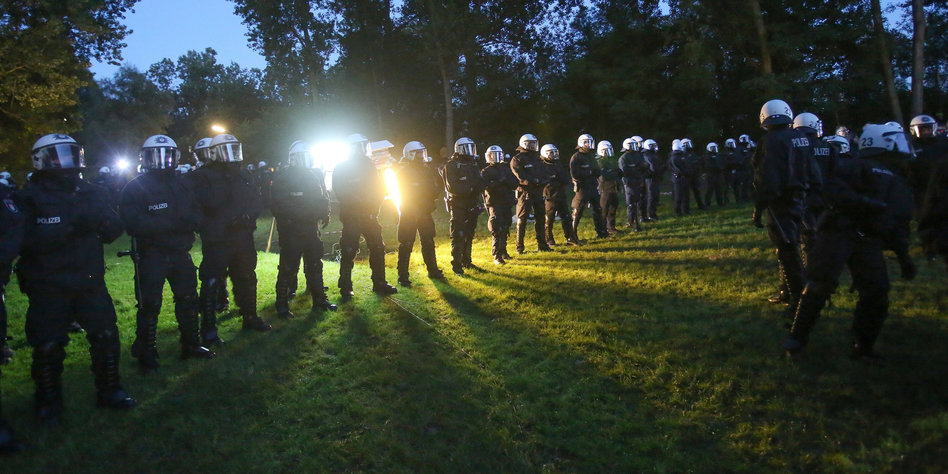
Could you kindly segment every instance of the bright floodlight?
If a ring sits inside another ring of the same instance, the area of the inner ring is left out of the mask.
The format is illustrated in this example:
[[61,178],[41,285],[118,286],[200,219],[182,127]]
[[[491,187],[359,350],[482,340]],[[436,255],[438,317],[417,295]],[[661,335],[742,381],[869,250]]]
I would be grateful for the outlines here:
[[332,172],[338,164],[346,159],[349,152],[349,147],[347,143],[340,141],[328,141],[326,142],[319,142],[312,146],[310,150],[314,158],[314,166],[322,169],[326,179],[326,184],[327,190],[332,190],[331,181]]
[[123,171],[127,170],[130,164],[128,160],[124,158],[118,158],[115,167],[122,171]]
[[227,132],[226,128],[218,124],[213,124],[211,127],[212,131],[216,132],[217,133],[225,133]]
[[384,181],[387,193],[386,199],[390,199],[395,206],[398,213],[400,214],[400,209],[402,201],[398,184],[394,170],[390,167],[384,169],[383,174]]

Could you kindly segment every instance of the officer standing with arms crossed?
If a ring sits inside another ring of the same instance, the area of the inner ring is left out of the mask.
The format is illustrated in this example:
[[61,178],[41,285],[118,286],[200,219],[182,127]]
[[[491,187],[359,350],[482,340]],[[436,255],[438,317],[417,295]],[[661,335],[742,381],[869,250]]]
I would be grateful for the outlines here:
[[79,173],[84,164],[82,147],[68,135],[50,134],[39,139],[32,148],[32,162],[36,171],[19,196],[18,206],[25,216],[24,240],[16,270],[21,289],[29,299],[26,321],[27,341],[33,348],[32,376],[35,383],[35,415],[42,424],[59,425],[62,411],[62,394],[61,375],[66,354],[64,347],[69,342],[68,325],[74,318],[86,329],[99,406],[120,409],[133,408],[137,403],[121,387],[119,372],[120,346],[115,310],[104,280],[105,267],[103,244],[112,242],[123,233],[119,217],[109,205],[106,190],[81,179]]
[[295,317],[289,307],[290,296],[295,293],[300,262],[302,258],[304,273],[312,299],[312,311],[325,310],[335,310],[336,306],[330,303],[324,290],[322,257],[324,250],[319,234],[320,224],[324,229],[330,219],[330,204],[323,173],[317,168],[308,144],[302,141],[296,141],[291,145],[288,155],[288,166],[277,171],[270,186],[272,211],[276,220],[280,249],[279,269],[275,286],[276,295],[275,308],[278,316],[287,319]]
[[598,181],[601,171],[596,163],[595,142],[593,137],[588,134],[581,134],[577,140],[577,150],[570,159],[569,164],[571,177],[574,183],[575,195],[572,204],[573,209],[572,224],[572,235],[578,239],[578,227],[584,211],[588,205],[592,208],[595,229],[598,238],[608,237],[605,227],[600,204],[600,197],[598,189]]
[[214,358],[214,353],[202,346],[199,333],[196,269],[189,253],[195,239],[194,235],[201,223],[201,217],[192,191],[175,172],[180,154],[175,142],[165,135],[154,135],[145,141],[140,152],[140,163],[143,173],[128,183],[121,193],[119,212],[126,229],[133,240],[131,256],[135,263],[136,297],[138,301],[136,339],[131,348],[132,355],[137,358],[142,373],[155,373],[159,365],[156,336],[164,283],[167,279],[174,296],[175,314],[181,336],[181,358]]
[[228,274],[233,282],[234,298],[243,318],[242,329],[263,332],[270,330],[271,326],[257,315],[256,303],[257,281],[255,270],[257,259],[253,238],[257,218],[263,209],[260,191],[251,172],[242,167],[243,157],[241,144],[232,134],[220,134],[213,138],[209,146],[209,162],[193,174],[195,194],[203,215],[203,221],[200,229],[203,259],[198,273],[202,283],[200,292],[201,334],[204,346],[223,343],[216,325],[217,301],[221,287],[225,285]]
[[486,187],[476,162],[476,146],[471,138],[463,137],[455,142],[455,152],[440,171],[445,186],[447,203],[450,215],[452,270],[457,275],[464,275],[464,268],[477,269],[471,261],[471,248],[478,217],[482,203],[482,194]]
[[349,302],[353,296],[353,289],[351,276],[355,257],[359,250],[360,236],[364,237],[369,251],[369,264],[371,271],[372,291],[381,295],[397,294],[397,289],[387,283],[385,273],[385,247],[377,217],[384,198],[384,183],[374,163],[370,158],[371,151],[368,139],[360,134],[353,134],[348,137],[349,147],[348,159],[337,165],[332,174],[332,189],[338,199],[340,207],[340,220],[343,226],[339,243],[341,249],[340,272],[338,283],[342,302]]
[[402,167],[395,173],[401,195],[401,205],[397,233],[399,244],[399,251],[397,264],[399,285],[411,287],[408,270],[415,239],[417,234],[420,244],[422,257],[426,267],[429,279],[443,279],[444,275],[437,263],[434,240],[435,234],[435,225],[432,215],[435,209],[435,202],[444,189],[436,169],[431,164],[425,146],[419,141],[410,141],[403,148]]
[[489,214],[488,227],[492,237],[492,253],[495,265],[504,265],[510,257],[507,252],[507,242],[510,228],[512,221],[511,208],[516,201],[515,190],[519,183],[509,164],[504,161],[504,152],[499,145],[491,145],[485,153],[485,158],[488,164],[481,172],[485,185],[485,203]]
[[535,220],[534,225],[538,251],[551,251],[544,236],[545,220],[545,209],[543,191],[549,179],[546,167],[541,159],[538,151],[539,147],[537,138],[531,134],[526,134],[521,136],[517,153],[511,160],[510,167],[519,182],[519,194],[517,206],[517,237],[516,250],[520,255],[525,251],[524,240],[528,216],[532,213]]

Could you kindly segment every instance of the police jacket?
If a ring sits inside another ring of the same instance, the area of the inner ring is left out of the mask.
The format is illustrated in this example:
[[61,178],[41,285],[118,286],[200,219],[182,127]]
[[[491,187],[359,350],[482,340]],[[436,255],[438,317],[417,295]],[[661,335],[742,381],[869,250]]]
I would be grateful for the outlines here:
[[330,202],[325,186],[324,176],[321,170],[296,166],[281,169],[274,174],[270,185],[271,209],[281,231],[291,230],[308,231],[315,233],[320,220],[328,220],[330,213]]
[[481,174],[473,156],[461,155],[455,152],[441,170],[441,174],[449,201],[460,200],[473,200],[479,196],[486,188],[485,182]]
[[203,218],[200,228],[202,243],[227,241],[256,230],[256,220],[263,208],[262,198],[253,174],[238,163],[227,163],[211,162],[194,172],[191,181]]
[[0,294],[4,286],[8,283],[11,271],[12,262],[19,253],[23,239],[24,221],[24,215],[15,201],[15,189],[5,186],[0,186]]
[[645,176],[646,179],[661,179],[668,167],[668,163],[656,151],[648,150],[641,153],[648,167],[648,171]]
[[915,193],[919,206],[926,193],[932,175],[941,162],[948,160],[948,137],[938,136],[923,138],[916,138],[913,144],[916,154],[916,159],[912,162],[909,175],[910,185]]
[[192,190],[180,176],[175,175],[174,170],[151,170],[137,177],[128,183],[122,191],[119,207],[119,213],[127,233],[136,239],[137,246],[140,251],[155,250],[172,250],[185,251],[190,250],[195,239],[194,233],[198,230],[202,221],[200,212]]
[[597,163],[600,168],[601,172],[598,182],[601,193],[617,193],[618,185],[621,179],[621,173],[618,161],[615,157],[597,156]]
[[905,177],[898,172],[899,162],[905,160],[898,153],[886,153],[842,161],[825,184],[824,195],[830,207],[821,219],[819,228],[834,228],[838,230],[852,230],[879,238],[885,243],[885,247],[900,253],[908,253],[910,228],[913,206],[913,199]]
[[335,167],[332,174],[332,189],[340,204],[340,213],[376,216],[385,197],[385,187],[384,182],[373,161],[363,155],[355,154]]
[[755,193],[755,200],[758,206],[764,207],[776,204],[796,206],[793,202],[800,200],[808,188],[811,174],[811,142],[801,131],[786,127],[768,131],[762,138],[752,158],[753,170],[753,182]]
[[687,162],[686,156],[683,151],[675,150],[670,153],[668,161],[668,166],[674,176],[690,176],[690,173],[688,169],[689,164]]
[[929,181],[924,196],[916,199],[920,204],[918,215],[918,233],[927,254],[931,255],[938,254],[948,254],[948,160],[934,161]]
[[723,175],[727,167],[726,158],[725,156],[716,152],[707,152],[703,158],[703,165],[702,167],[705,173],[712,175]]
[[545,198],[549,201],[556,202],[565,202],[568,198],[567,193],[572,181],[568,170],[562,161],[558,160],[553,162],[544,161],[550,176],[550,181],[545,185],[543,193]]
[[646,176],[650,173],[649,164],[646,160],[642,152],[628,150],[620,156],[618,164],[620,170],[623,178],[624,185],[628,187],[640,186]]
[[524,192],[532,195],[541,193],[544,187],[549,180],[549,172],[546,167],[538,152],[519,147],[516,149],[517,153],[510,162],[510,167],[519,182],[520,189]]
[[587,149],[577,148],[577,152],[572,155],[569,164],[571,178],[574,182],[577,189],[585,191],[593,190],[597,189],[598,181],[601,171],[596,161],[595,151],[591,149]]
[[436,170],[427,163],[411,161],[405,163],[395,174],[402,200],[401,209],[402,213],[429,214],[435,210],[435,201],[443,193],[443,186],[440,178]]
[[516,200],[514,190],[520,185],[510,166],[506,162],[488,164],[481,172],[483,178],[486,186],[485,199],[487,206],[511,206]]
[[107,202],[107,191],[100,186],[81,180],[74,170],[36,171],[31,180],[18,195],[17,203],[24,215],[24,234],[20,257],[16,269],[21,288],[26,292],[37,286],[53,287],[65,290],[81,290],[93,285],[104,285],[105,267],[104,263],[103,244],[112,242],[122,234],[123,230],[119,217]]

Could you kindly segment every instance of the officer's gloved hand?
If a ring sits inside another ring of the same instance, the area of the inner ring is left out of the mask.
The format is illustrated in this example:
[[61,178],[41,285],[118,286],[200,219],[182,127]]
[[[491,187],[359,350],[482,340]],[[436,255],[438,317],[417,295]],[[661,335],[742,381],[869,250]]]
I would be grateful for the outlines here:
[[897,255],[900,267],[900,274],[904,280],[913,280],[917,274],[917,268],[911,256],[907,253],[901,253]]

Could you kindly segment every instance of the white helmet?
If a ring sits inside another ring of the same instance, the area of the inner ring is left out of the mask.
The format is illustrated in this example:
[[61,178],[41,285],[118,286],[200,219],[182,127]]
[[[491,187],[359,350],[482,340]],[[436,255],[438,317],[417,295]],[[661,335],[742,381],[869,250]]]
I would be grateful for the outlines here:
[[504,158],[504,153],[501,147],[497,145],[491,145],[485,153],[485,158],[487,162],[492,164],[497,163],[501,163]]
[[859,146],[861,153],[865,156],[870,156],[890,151],[905,154],[912,154],[906,135],[900,126],[887,124],[866,124],[864,128],[859,140]]
[[192,148],[192,152],[196,163],[205,164],[211,160],[210,151],[210,145],[213,138],[206,137],[199,140]]
[[142,146],[139,156],[141,169],[146,170],[172,170],[176,168],[180,157],[180,152],[174,140],[165,135],[153,135],[147,139]]
[[680,139],[673,139],[671,147],[672,151],[683,151],[683,148]]
[[632,140],[641,146],[643,142],[643,138],[639,136],[636,135],[631,137]]
[[718,144],[714,142],[711,142],[706,145],[706,150],[709,152],[716,153],[719,151],[718,146]]
[[538,151],[538,140],[536,136],[532,134],[525,134],[520,137],[519,142],[519,146],[524,149],[532,151]]
[[736,141],[732,138],[729,138],[725,140],[725,147],[727,148],[736,149],[737,145]]
[[312,153],[310,145],[306,142],[301,140],[297,140],[291,144],[288,154],[287,164],[292,167],[313,168],[316,162]]
[[631,137],[630,137],[623,140],[621,151],[626,151],[630,150],[631,144],[633,141]]
[[603,140],[598,143],[597,149],[597,153],[599,156],[612,157],[614,154],[613,148],[610,141]]
[[850,145],[849,140],[843,137],[836,135],[831,135],[829,136],[823,137],[823,141],[829,143],[835,144],[838,146],[840,154],[848,154],[850,151]]
[[749,145],[751,141],[749,135],[745,134],[741,134],[743,135],[740,135],[738,140],[740,143],[744,143]]
[[762,106],[759,117],[761,126],[765,129],[773,125],[782,125],[792,123],[794,115],[788,104],[782,100],[775,99],[767,102]]
[[366,136],[358,133],[348,135],[347,142],[349,144],[350,154],[358,154],[362,156],[369,157],[371,154],[371,148],[370,143]]
[[[641,148],[641,141],[642,143],[641,137],[631,137],[624,140],[623,145],[623,150],[638,152]],[[635,139],[638,138],[638,140]]]
[[410,141],[403,146],[403,160],[415,162],[430,162],[431,159],[428,155],[425,145],[418,141]]
[[588,149],[586,150],[592,149],[595,145],[595,141],[593,137],[589,134],[584,133],[578,137],[577,142],[577,147],[583,149]]
[[556,146],[552,144],[546,144],[540,149],[540,154],[543,159],[548,162],[555,162],[559,158],[559,154],[558,150]]
[[265,168],[267,165],[268,164],[264,161],[259,161],[257,165],[258,168]]
[[111,171],[110,167],[106,166],[102,166],[101,168],[100,166],[99,173],[101,175],[107,175],[111,173]]
[[4,171],[0,172],[0,179],[9,179],[13,176],[7,171]]
[[823,134],[823,129],[822,122],[814,113],[804,112],[796,116],[793,122],[793,129],[807,128],[815,132],[817,137],[821,137]]
[[242,150],[242,145],[236,137],[230,134],[220,134],[213,137],[210,143],[210,154],[212,161],[223,163],[233,163],[243,161]]
[[937,124],[934,118],[928,115],[919,115],[913,118],[910,123],[910,129],[913,136],[918,137],[922,137],[922,130],[926,128],[930,132],[924,136],[928,137],[933,136],[936,129]]
[[82,147],[70,136],[63,134],[49,134],[40,138],[32,147],[31,156],[34,169],[38,170],[51,169],[60,169],[80,168],[84,167],[84,152]]
[[654,151],[658,151],[658,144],[655,140],[651,139],[646,139],[643,143],[643,148],[646,150]]
[[681,146],[683,150],[693,149],[693,144],[690,138],[682,138],[680,141]]
[[461,137],[456,141],[454,146],[455,152],[462,155],[473,156],[477,156],[476,145],[473,140],[467,137]]

